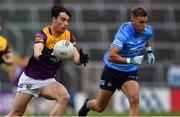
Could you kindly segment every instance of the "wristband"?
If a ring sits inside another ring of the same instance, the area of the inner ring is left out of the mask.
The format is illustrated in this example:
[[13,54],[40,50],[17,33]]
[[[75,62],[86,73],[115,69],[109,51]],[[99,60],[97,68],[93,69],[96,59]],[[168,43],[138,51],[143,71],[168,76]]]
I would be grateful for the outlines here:
[[126,60],[128,61],[126,61],[128,65],[129,64],[131,63],[131,58],[127,58]]
[[146,47],[146,52],[148,53],[152,53],[153,52],[151,47]]

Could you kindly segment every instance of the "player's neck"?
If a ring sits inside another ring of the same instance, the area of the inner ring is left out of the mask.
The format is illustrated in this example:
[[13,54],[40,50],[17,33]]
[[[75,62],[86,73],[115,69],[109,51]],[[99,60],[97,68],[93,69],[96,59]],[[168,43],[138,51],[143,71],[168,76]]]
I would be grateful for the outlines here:
[[59,31],[57,31],[57,29],[52,25],[50,25],[50,28],[49,28],[52,35],[54,35],[56,37],[60,35],[61,34],[63,33]]

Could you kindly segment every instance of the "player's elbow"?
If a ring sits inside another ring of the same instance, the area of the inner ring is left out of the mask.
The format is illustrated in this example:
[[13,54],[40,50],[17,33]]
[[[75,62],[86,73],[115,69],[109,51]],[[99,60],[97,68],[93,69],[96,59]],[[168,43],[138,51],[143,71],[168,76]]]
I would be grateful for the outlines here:
[[39,56],[38,55],[34,55],[34,58],[38,60],[39,60]]
[[35,52],[34,50],[34,55],[33,55],[35,59],[39,60],[39,56],[43,54],[39,52]]
[[110,61],[114,61],[115,56],[113,54],[109,54],[108,57],[109,62]]

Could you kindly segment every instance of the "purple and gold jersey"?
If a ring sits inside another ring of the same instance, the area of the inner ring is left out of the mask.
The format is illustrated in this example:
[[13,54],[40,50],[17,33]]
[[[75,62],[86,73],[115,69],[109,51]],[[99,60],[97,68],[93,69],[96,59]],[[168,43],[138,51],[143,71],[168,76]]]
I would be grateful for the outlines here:
[[5,40],[7,39],[2,36],[0,36],[0,57],[1,57],[5,54],[9,53],[10,52],[7,40]]
[[[45,79],[54,78],[56,77],[56,73],[61,64],[61,61],[53,61],[50,63],[45,62],[40,60],[35,59],[33,55],[32,55],[27,66],[25,68],[25,74],[30,77],[36,79]],[[65,30],[65,32],[61,34],[57,37],[53,36],[51,32],[49,26],[45,26],[40,32],[39,31],[36,35],[34,43],[42,43],[44,44],[44,48],[42,52],[42,54],[48,54],[53,52],[53,50],[55,43],[61,40],[67,40],[71,42],[75,47],[76,43],[74,36],[69,32],[71,31]]]

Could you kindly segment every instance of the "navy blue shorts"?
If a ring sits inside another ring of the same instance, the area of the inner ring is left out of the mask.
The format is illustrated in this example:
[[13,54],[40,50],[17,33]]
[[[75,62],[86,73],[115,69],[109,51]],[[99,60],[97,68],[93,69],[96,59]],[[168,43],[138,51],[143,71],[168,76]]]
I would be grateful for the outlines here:
[[130,72],[123,72],[109,67],[105,65],[104,69],[101,75],[100,86],[101,90],[102,89],[108,90],[113,92],[117,89],[119,90],[124,83],[130,80],[133,80],[138,82],[138,79],[137,70]]

